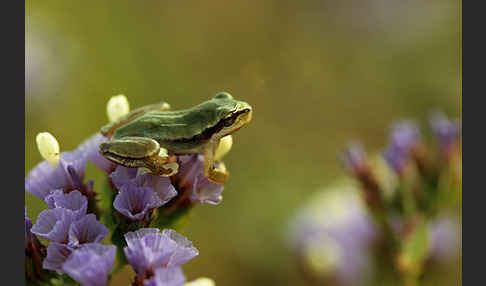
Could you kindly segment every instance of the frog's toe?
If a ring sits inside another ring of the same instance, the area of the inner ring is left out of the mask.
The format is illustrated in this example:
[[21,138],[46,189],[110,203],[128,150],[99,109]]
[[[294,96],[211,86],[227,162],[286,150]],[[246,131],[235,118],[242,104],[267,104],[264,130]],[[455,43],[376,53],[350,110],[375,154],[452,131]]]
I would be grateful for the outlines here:
[[226,183],[229,177],[229,173],[224,169],[224,171],[219,168],[212,171],[207,178],[211,181],[215,183],[222,184]]
[[166,171],[161,175],[164,176],[172,176],[178,173],[179,167],[178,163],[172,162],[170,163],[169,163],[162,165],[162,168]]

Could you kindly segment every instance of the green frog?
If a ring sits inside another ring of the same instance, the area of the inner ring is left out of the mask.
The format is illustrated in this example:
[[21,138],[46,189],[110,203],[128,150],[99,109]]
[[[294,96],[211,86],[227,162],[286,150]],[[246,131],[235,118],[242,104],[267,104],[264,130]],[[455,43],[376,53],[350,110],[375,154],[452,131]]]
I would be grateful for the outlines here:
[[209,100],[188,109],[176,111],[171,111],[169,106],[166,102],[146,106],[136,109],[115,121],[101,128],[101,133],[112,140],[100,144],[100,153],[108,159],[123,166],[135,168],[143,168],[156,175],[169,176],[178,171],[174,156],[188,154],[202,154],[204,158],[204,175],[210,180],[217,183],[225,183],[229,175],[221,163],[222,168],[215,168],[215,162],[214,155],[221,139],[235,132],[250,122],[252,118],[252,107],[246,102],[235,100],[229,93],[221,92]]

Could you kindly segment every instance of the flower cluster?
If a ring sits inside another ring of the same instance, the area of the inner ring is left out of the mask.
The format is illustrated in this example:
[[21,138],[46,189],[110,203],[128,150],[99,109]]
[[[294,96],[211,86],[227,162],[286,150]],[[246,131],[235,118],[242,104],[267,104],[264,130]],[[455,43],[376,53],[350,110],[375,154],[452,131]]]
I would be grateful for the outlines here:
[[[111,246],[103,245],[99,243],[102,239],[108,235],[108,231],[106,227],[97,221],[95,214],[86,214],[87,206],[87,199],[80,192],[76,190],[66,194],[60,190],[56,190],[49,194],[45,199],[50,209],[42,211],[39,215],[36,223],[30,230],[32,234],[51,242],[47,249],[47,255],[43,261],[43,268],[49,270],[53,270],[59,273],[66,273],[81,284],[86,285],[105,285],[109,274],[113,265],[116,250],[115,246]],[[86,259],[93,263],[86,264]]]
[[[137,273],[132,285],[154,285],[179,286],[187,282],[180,266],[199,254],[190,241],[169,227],[180,226],[180,221],[194,205],[201,203],[217,205],[221,202],[223,185],[209,181],[203,174],[203,157],[197,154],[174,157],[172,164],[176,164],[178,171],[170,176],[157,176],[144,169],[130,168],[116,164],[102,156],[99,151],[100,144],[111,140],[97,132],[71,152],[60,152],[59,142],[48,132],[38,133],[36,140],[39,151],[45,160],[33,168],[25,179],[25,189],[45,202],[48,208],[40,213],[34,225],[25,214],[26,277],[29,282],[45,285],[57,279],[57,283],[68,285],[72,279],[84,286],[108,284],[116,257],[117,262],[116,271],[128,262]],[[128,102],[123,95],[112,97],[107,106],[109,121],[115,121],[129,112]],[[107,182],[102,190],[95,191],[93,180],[84,181],[86,166],[89,161],[106,174]],[[231,148],[231,136],[223,139],[216,153],[217,164],[223,164],[219,160]],[[194,280],[191,285],[214,285],[211,279]],[[110,234],[112,245],[101,244],[103,240]],[[161,233],[158,228],[164,228]]]
[[[461,192],[461,175],[460,122],[450,120],[441,113],[435,113],[430,117],[429,126],[434,140],[432,144],[427,142],[416,124],[411,121],[399,121],[392,126],[387,147],[378,156],[369,158],[361,144],[354,142],[340,155],[344,166],[356,180],[350,181],[319,193],[311,202],[303,207],[291,224],[291,244],[299,259],[299,264],[306,274],[341,285],[357,285],[379,274],[371,268],[378,270],[393,268],[390,272],[399,274],[399,278],[410,284],[417,280],[432,264],[456,259],[460,245],[460,229],[457,221]],[[356,197],[349,194],[361,195],[362,200]]]

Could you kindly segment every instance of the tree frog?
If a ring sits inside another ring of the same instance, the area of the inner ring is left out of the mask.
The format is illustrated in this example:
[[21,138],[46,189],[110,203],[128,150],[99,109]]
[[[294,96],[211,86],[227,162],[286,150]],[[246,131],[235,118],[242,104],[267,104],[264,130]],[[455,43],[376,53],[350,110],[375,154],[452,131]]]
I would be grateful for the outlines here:
[[127,167],[145,168],[155,175],[170,176],[174,171],[170,164],[170,160],[174,155],[193,154],[204,154],[204,175],[210,180],[217,183],[223,183],[227,180],[228,174],[224,168],[215,168],[214,154],[222,137],[232,134],[251,121],[252,117],[252,107],[246,102],[235,100],[229,93],[221,92],[209,100],[188,109],[176,111],[171,111],[168,103],[163,103],[145,106],[134,110],[116,121],[102,127],[101,132],[105,137],[111,138],[111,140],[100,144],[100,153],[109,160]]

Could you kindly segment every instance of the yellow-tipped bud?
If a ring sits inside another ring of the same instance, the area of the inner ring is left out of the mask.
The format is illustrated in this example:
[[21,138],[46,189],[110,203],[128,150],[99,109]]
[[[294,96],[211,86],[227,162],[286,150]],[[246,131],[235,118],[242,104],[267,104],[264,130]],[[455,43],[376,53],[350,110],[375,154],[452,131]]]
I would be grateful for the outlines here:
[[227,154],[231,149],[233,141],[231,134],[220,139],[220,142],[218,148],[217,148],[214,156],[215,160],[221,160],[221,158]]
[[121,117],[129,113],[130,109],[129,104],[127,98],[123,95],[119,94],[121,95],[112,96],[108,102],[107,105],[107,112],[108,118],[110,122],[114,122],[115,121]]
[[53,168],[57,168],[59,163],[60,153],[60,149],[59,144],[55,137],[51,134],[47,132],[42,132],[37,134],[36,139],[37,146],[39,151],[41,155]]
[[214,280],[204,277],[202,277],[195,280],[188,282],[185,283],[184,286],[215,286],[215,284]]

